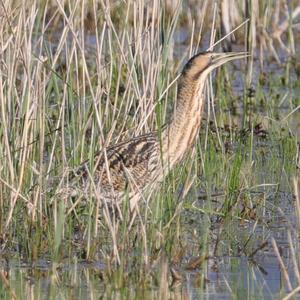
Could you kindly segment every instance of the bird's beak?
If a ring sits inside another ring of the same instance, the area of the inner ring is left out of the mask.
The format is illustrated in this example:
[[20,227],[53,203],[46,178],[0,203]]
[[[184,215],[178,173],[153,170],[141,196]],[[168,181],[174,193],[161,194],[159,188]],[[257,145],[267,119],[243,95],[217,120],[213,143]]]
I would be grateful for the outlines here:
[[216,67],[221,65],[232,60],[245,58],[250,56],[248,52],[227,52],[225,53],[216,53],[213,55],[211,65],[215,66]]

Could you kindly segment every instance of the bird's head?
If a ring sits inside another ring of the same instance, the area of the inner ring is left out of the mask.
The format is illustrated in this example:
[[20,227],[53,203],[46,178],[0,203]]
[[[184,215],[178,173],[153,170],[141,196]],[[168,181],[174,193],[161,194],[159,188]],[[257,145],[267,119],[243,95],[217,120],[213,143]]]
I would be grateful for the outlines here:
[[216,68],[232,60],[239,59],[249,56],[247,52],[228,52],[224,53],[208,52],[203,52],[197,54],[190,59],[186,64],[182,72],[182,76],[187,76],[191,79],[196,81],[200,79],[200,76],[203,80],[203,76],[206,76],[212,71]]

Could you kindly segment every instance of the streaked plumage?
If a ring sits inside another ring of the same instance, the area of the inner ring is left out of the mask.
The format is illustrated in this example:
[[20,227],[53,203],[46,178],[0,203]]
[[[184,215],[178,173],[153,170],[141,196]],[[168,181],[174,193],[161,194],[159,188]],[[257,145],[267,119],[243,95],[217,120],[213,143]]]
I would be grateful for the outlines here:
[[85,162],[71,174],[71,183],[72,187],[80,188],[82,192],[89,187],[88,182],[91,182],[90,174],[94,173],[93,178],[94,188],[99,195],[105,200],[109,201],[113,199],[119,200],[126,194],[130,198],[142,190],[152,181],[152,177],[148,174],[154,174],[156,168],[159,164],[159,144],[157,134],[155,132],[136,137],[130,140],[113,146],[108,148],[104,151],[97,153],[94,158],[94,170],[89,171],[89,161]]

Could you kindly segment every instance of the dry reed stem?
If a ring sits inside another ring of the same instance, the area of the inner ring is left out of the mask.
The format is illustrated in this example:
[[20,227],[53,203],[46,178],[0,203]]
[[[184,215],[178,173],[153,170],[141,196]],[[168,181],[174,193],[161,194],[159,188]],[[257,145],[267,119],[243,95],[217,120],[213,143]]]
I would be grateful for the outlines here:
[[298,219],[297,218],[298,224],[298,232],[300,229],[300,198],[299,194],[300,184],[300,178],[298,175],[298,179],[296,176],[293,181],[294,186],[295,202],[295,206]]
[[4,271],[0,271],[0,278],[5,288],[8,289],[11,295],[12,299],[17,299],[16,293],[15,292],[11,287],[6,275],[5,275]]
[[158,299],[162,300],[170,298],[169,297],[169,289],[168,276],[168,272],[169,268],[167,259],[163,255],[161,258],[160,273],[159,288],[158,295]]
[[288,239],[289,247],[291,254],[292,261],[293,265],[294,274],[297,280],[299,287],[300,285],[300,274],[298,265],[297,260],[295,249],[292,238],[291,232],[289,230],[288,233]]
[[287,269],[285,266],[278,249],[277,244],[274,238],[272,236],[271,241],[272,245],[274,250],[274,252],[276,256],[280,266],[280,268],[282,272],[288,291],[292,291],[293,290]]
[[288,300],[292,298],[294,296],[300,292],[300,286],[299,286],[294,289],[287,295],[283,298],[281,299],[284,300]]

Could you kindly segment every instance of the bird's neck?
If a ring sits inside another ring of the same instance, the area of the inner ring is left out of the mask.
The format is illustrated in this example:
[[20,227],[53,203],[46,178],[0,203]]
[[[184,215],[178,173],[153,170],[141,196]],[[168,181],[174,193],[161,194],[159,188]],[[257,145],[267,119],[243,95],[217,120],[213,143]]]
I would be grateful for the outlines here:
[[163,164],[167,169],[171,169],[175,164],[181,160],[193,144],[198,134],[201,121],[201,116],[204,104],[204,97],[203,92],[205,80],[200,84],[189,78],[189,76],[181,76],[178,87],[178,94],[176,106],[173,116],[169,124],[162,133],[162,144]]

